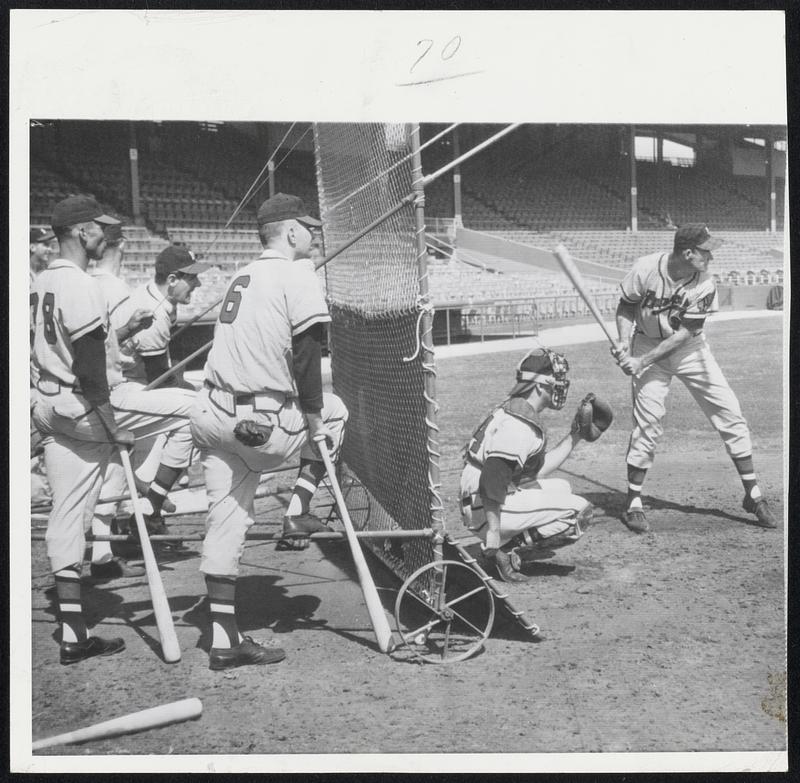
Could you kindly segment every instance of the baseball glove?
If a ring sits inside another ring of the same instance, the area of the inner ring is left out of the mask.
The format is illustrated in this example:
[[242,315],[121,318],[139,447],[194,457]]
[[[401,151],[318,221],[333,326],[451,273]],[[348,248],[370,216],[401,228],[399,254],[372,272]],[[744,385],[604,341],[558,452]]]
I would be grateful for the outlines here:
[[264,445],[269,439],[273,431],[273,427],[260,424],[252,420],[245,419],[238,421],[233,430],[235,437],[243,444],[250,447],[256,447]]
[[594,393],[589,393],[583,399],[576,410],[571,429],[572,433],[578,433],[582,439],[591,442],[597,440],[613,421],[613,413],[609,405],[604,401],[596,397]]

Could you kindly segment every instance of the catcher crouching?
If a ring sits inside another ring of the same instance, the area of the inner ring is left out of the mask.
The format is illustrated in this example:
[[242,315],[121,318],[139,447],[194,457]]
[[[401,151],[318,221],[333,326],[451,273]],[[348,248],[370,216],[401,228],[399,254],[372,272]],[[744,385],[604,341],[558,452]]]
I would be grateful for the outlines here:
[[564,407],[570,382],[566,378],[569,367],[566,357],[546,348],[537,348],[528,353],[517,367],[516,384],[505,401],[492,411],[476,430],[465,448],[460,490],[462,519],[466,527],[481,539],[486,559],[494,563],[501,579],[511,582],[524,582],[528,578],[519,572],[524,557],[539,550],[556,548],[577,542],[591,521],[593,508],[586,498],[573,494],[568,480],[545,478],[561,466],[580,440],[595,441],[614,419],[610,407],[593,394],[588,394],[579,404],[569,433],[549,450],[546,430],[540,420],[540,413],[547,408],[558,410]]

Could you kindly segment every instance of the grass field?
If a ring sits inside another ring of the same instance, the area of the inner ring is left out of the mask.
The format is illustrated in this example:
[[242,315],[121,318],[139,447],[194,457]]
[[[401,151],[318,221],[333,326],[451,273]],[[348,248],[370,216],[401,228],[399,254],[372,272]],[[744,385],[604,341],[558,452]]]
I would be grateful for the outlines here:
[[[542,628],[542,641],[533,642],[510,623],[499,621],[483,652],[465,663],[436,667],[398,661],[378,654],[345,544],[315,544],[303,553],[276,552],[273,545],[254,541],[246,548],[237,599],[244,632],[285,647],[288,657],[282,665],[215,673],[207,670],[207,615],[196,545],[164,558],[163,575],[183,653],[182,662],[168,667],[157,656],[157,635],[144,580],[87,588],[85,602],[95,633],[125,636],[128,647],[122,655],[69,667],[58,666],[52,587],[41,542],[32,546],[33,678],[32,733],[37,738],[179,698],[200,696],[205,710],[199,721],[117,738],[42,752],[40,757],[124,754],[152,757],[150,770],[171,769],[169,756],[185,754],[189,767],[223,769],[235,758],[264,754],[255,769],[299,769],[299,755],[280,765],[281,754],[403,754],[399,762],[375,762],[384,771],[413,769],[413,753],[502,754],[785,750],[786,671],[784,525],[774,532],[753,527],[741,508],[742,488],[720,440],[679,382],[670,396],[665,435],[643,493],[653,532],[636,537],[618,521],[626,487],[624,458],[630,424],[629,386],[602,343],[566,346],[572,384],[565,410],[544,414],[553,441],[567,429],[576,402],[590,390],[610,401],[616,422],[596,444],[581,443],[559,473],[598,507],[597,522],[576,545],[526,567],[531,582],[512,589],[514,601]],[[783,319],[753,318],[708,326],[709,341],[751,424],[757,472],[778,516],[783,518]],[[479,419],[507,393],[526,344],[522,340],[518,351],[437,360],[442,484],[449,528],[459,530],[456,503],[461,448]],[[258,503],[258,525],[277,530],[291,476],[274,480],[275,495]],[[548,759],[505,756],[496,760],[496,769],[546,770]],[[370,558],[389,611],[399,584]],[[171,527],[188,532],[202,530],[202,517],[176,519]],[[450,771],[475,769],[454,757],[435,766]],[[339,769],[332,756],[321,772]],[[670,769],[669,756],[651,768]]]

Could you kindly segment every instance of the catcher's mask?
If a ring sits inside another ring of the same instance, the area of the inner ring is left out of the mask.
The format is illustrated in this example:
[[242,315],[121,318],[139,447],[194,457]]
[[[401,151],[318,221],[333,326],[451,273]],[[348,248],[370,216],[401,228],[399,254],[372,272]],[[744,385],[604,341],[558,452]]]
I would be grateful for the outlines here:
[[527,393],[534,384],[539,384],[548,388],[551,392],[551,407],[559,411],[565,405],[570,382],[566,377],[569,367],[566,357],[547,348],[538,348],[529,352],[517,366],[516,375],[516,384],[510,393],[511,397]]

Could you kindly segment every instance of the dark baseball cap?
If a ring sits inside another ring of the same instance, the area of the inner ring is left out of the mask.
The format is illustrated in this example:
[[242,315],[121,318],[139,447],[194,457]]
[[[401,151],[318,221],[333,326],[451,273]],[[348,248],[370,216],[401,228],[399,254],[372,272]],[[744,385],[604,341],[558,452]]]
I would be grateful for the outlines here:
[[317,227],[322,225],[321,221],[309,215],[303,201],[297,196],[280,193],[277,193],[262,203],[258,210],[257,220],[259,225],[293,219],[307,225]]
[[712,237],[706,225],[701,223],[685,224],[676,230],[674,241],[674,247],[676,251],[681,251],[687,249],[699,249],[711,251],[717,248],[723,243],[722,239]]
[[89,196],[79,195],[65,198],[55,206],[50,224],[54,230],[92,221],[108,225],[118,224],[120,221],[110,216],[106,215],[96,200]]
[[54,233],[43,228],[30,228],[30,244],[43,243],[48,243],[55,237]]
[[175,273],[192,274],[198,274],[205,271],[210,268],[209,265],[195,261],[195,257],[193,253],[185,247],[176,245],[170,245],[162,250],[156,258],[155,269],[157,275],[164,276]]

